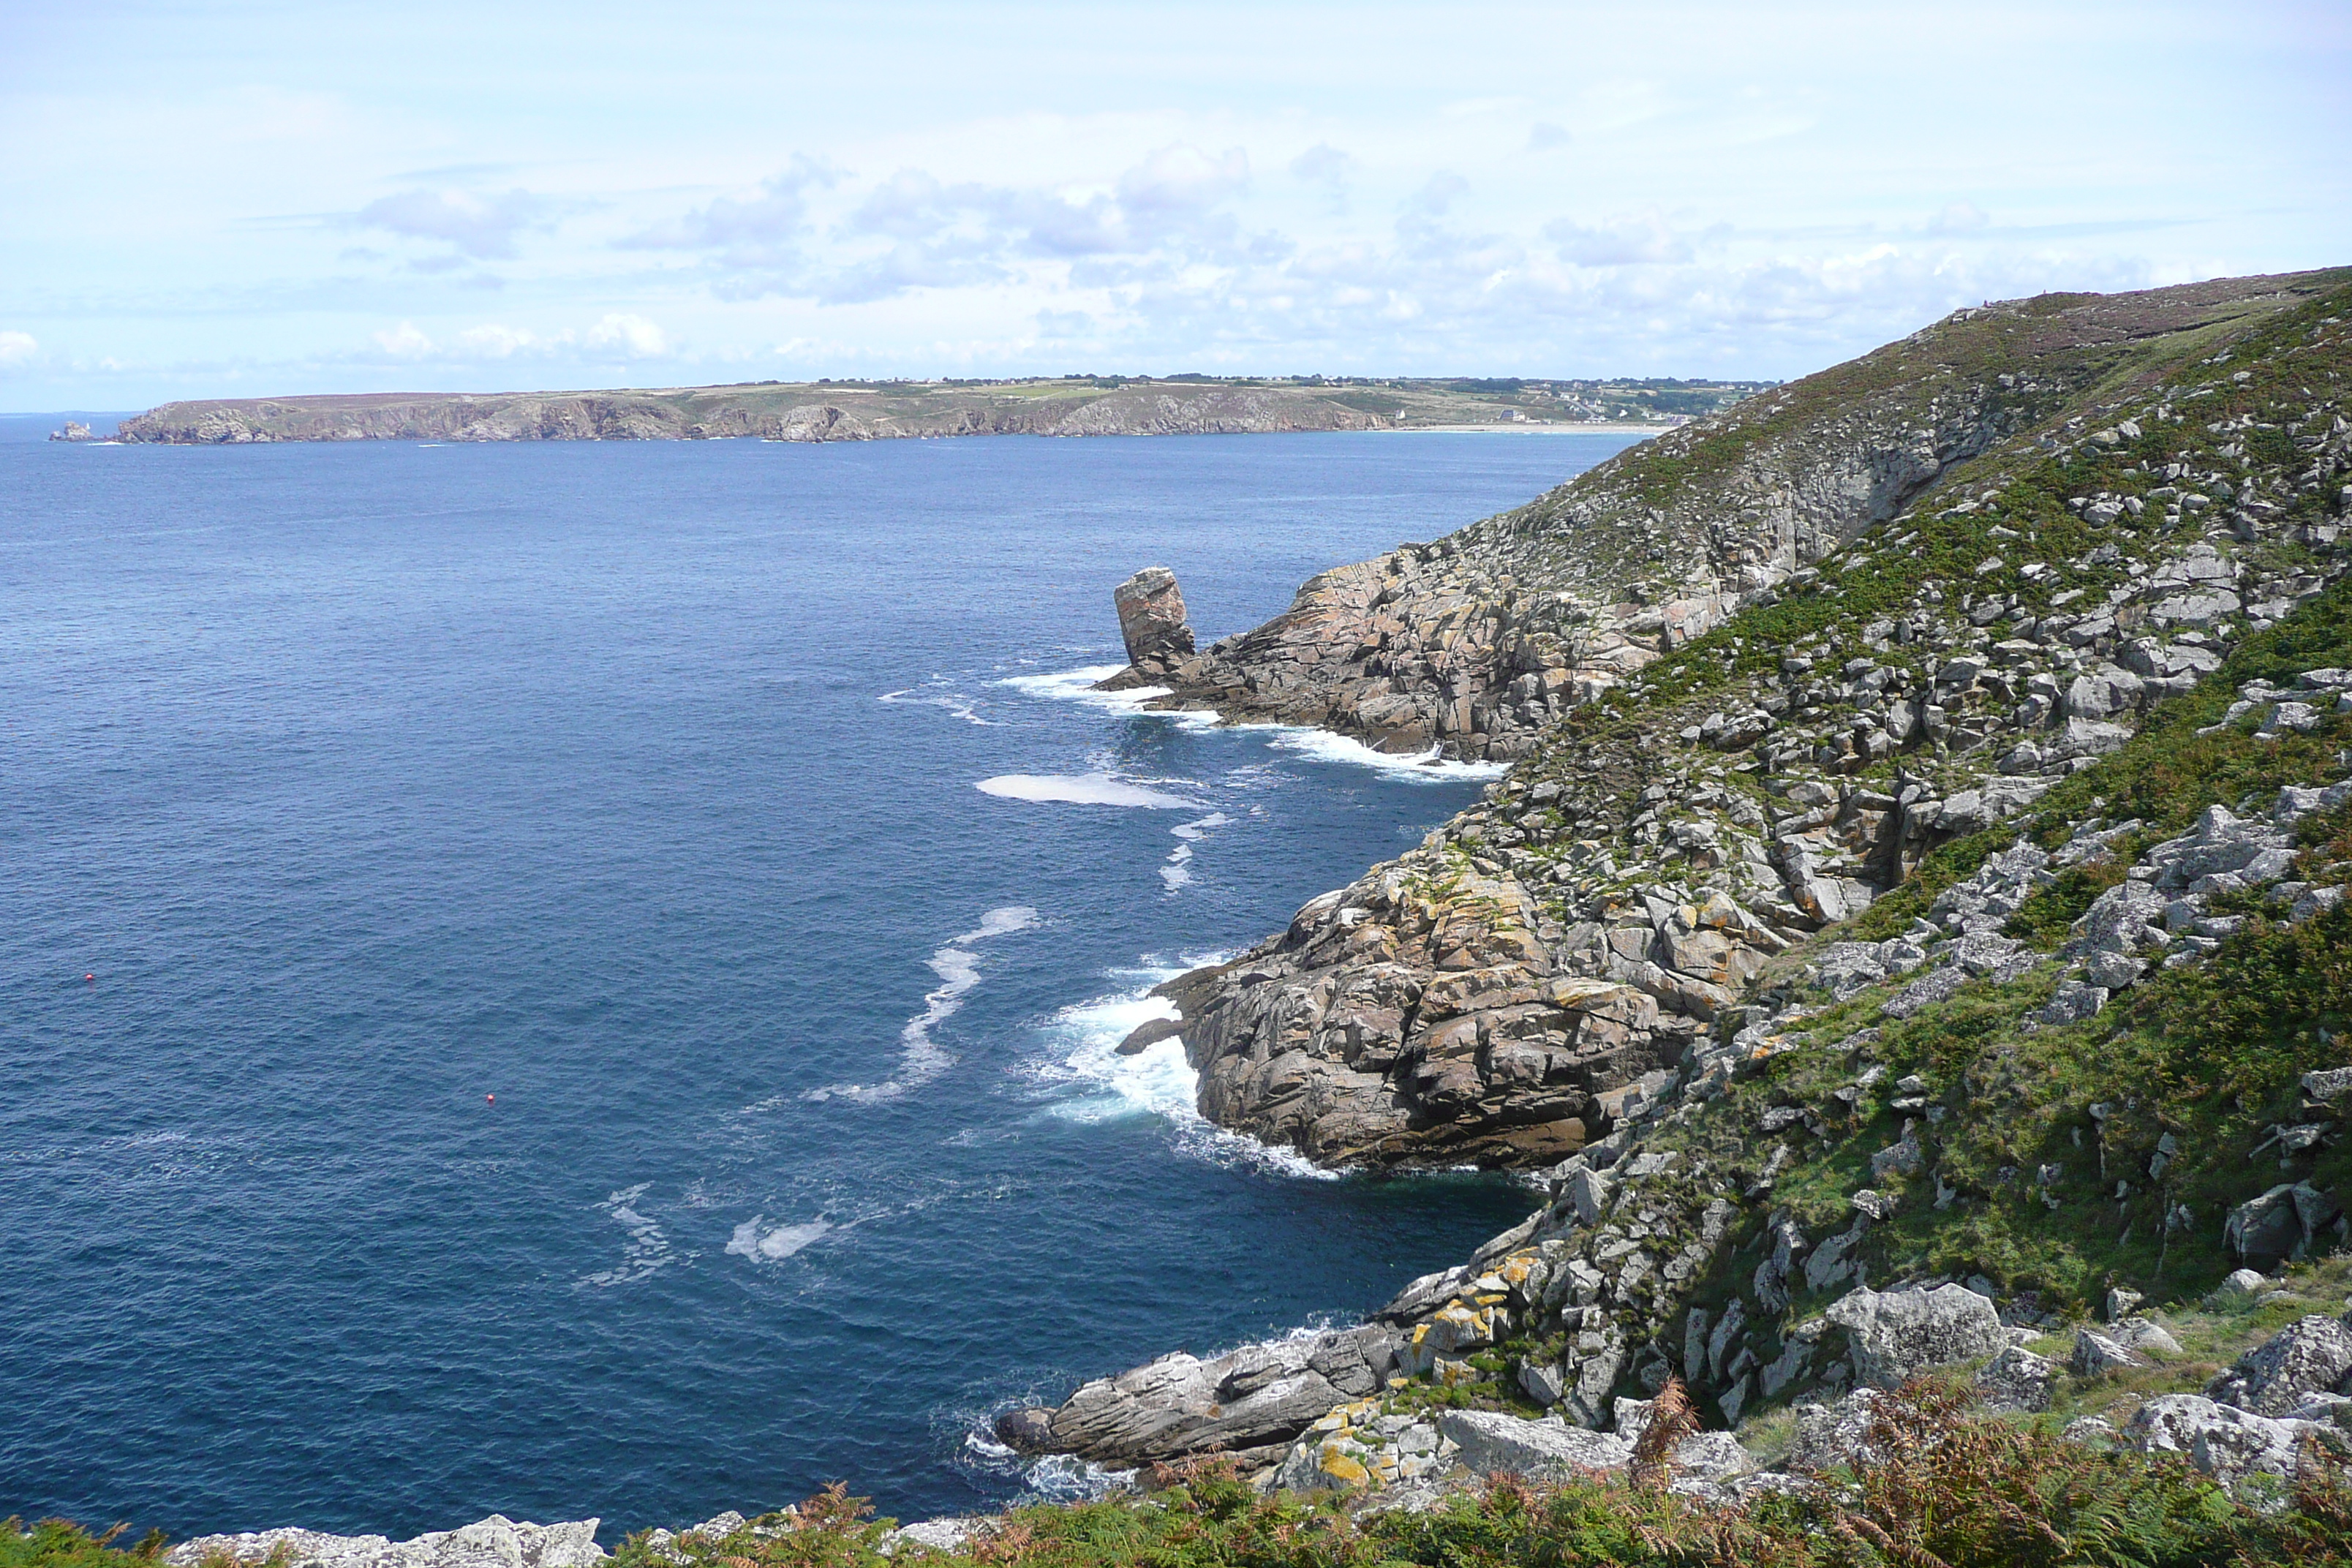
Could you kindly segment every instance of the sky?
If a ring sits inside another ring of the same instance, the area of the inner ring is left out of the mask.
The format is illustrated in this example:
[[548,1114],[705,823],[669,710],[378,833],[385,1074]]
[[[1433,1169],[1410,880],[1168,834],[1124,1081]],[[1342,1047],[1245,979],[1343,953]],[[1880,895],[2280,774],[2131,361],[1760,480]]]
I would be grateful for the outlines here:
[[599,0],[72,5],[0,0],[0,409],[138,408],[170,399],[383,390],[509,390],[851,377],[1106,374],[1797,377],[1985,300],[2352,264],[2352,4],[1221,4],[600,5]]

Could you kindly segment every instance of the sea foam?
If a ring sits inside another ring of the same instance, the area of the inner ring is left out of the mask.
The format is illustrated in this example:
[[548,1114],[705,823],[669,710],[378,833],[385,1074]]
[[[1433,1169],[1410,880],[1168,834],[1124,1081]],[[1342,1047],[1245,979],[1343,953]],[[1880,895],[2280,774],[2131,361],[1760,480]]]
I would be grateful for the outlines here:
[[1441,748],[1433,744],[1423,752],[1402,754],[1382,752],[1353,738],[1321,730],[1289,726],[1244,725],[1250,729],[1262,728],[1275,731],[1268,742],[1271,746],[1323,761],[1347,763],[1370,768],[1393,778],[1412,782],[1456,784],[1502,778],[1508,771],[1507,763],[1462,761],[1444,757]]
[[869,1104],[895,1099],[933,1079],[953,1064],[954,1057],[937,1043],[930,1031],[961,1008],[962,996],[980,982],[981,973],[972,944],[994,937],[1028,929],[1038,923],[1038,910],[1027,906],[1003,906],[986,911],[977,928],[961,934],[936,951],[926,963],[942,983],[926,994],[924,1010],[902,1026],[900,1063],[892,1079],[877,1085],[836,1084],[809,1090],[802,1098],[820,1101],[839,1098]]
[[1180,841],[1159,871],[1169,894],[1173,895],[1192,880],[1190,864],[1193,857],[1193,844],[1213,829],[1228,825],[1231,820],[1223,812],[1212,812],[1202,817],[1173,827],[1169,831]]
[[1198,809],[1200,803],[1101,773],[1077,775],[1006,774],[978,781],[974,787],[991,795],[1035,803],[1062,803],[1160,809]]
[[1163,720],[1183,728],[1210,729],[1220,723],[1220,716],[1212,710],[1154,710],[1148,703],[1173,693],[1167,687],[1142,687],[1116,691],[1096,691],[1094,686],[1128,667],[1118,664],[1106,664],[1052,673],[1005,678],[995,683],[1037,698],[1080,702],[1112,713]]
[[736,1226],[725,1249],[726,1254],[744,1257],[757,1262],[775,1262],[790,1258],[835,1228],[822,1216],[795,1225],[782,1225],[762,1230],[765,1215],[756,1215]]
[[580,1283],[590,1287],[607,1288],[645,1279],[677,1260],[677,1255],[658,1223],[646,1217],[635,1206],[651,1185],[648,1182],[613,1192],[599,1207],[626,1230],[628,1237],[624,1258],[618,1266],[583,1277]]
[[1151,987],[1197,966],[1218,962],[1221,955],[1201,954],[1176,967],[1157,966],[1118,972],[1118,978],[1139,981],[1135,986],[1061,1009],[1043,1028],[1048,1053],[1033,1071],[1047,1093],[1049,1115],[1089,1124],[1149,1115],[1165,1122],[1173,1146],[1181,1152],[1214,1164],[1244,1166],[1289,1176],[1331,1181],[1339,1173],[1316,1167],[1303,1156],[1214,1126],[1197,1109],[1198,1078],[1178,1039],[1164,1040],[1131,1055],[1121,1055],[1117,1047],[1136,1027],[1151,1019],[1176,1017],[1174,1006],[1149,994]]

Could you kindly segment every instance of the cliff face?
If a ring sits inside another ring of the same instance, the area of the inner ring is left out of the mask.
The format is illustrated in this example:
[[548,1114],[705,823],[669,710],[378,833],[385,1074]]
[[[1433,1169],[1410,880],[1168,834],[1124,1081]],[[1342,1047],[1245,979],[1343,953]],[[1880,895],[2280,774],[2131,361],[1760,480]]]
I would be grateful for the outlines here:
[[1958,465],[2022,432],[2036,429],[2165,361],[2160,345],[2242,327],[2309,294],[2315,275],[2220,281],[2125,296],[2047,296],[1963,311],[1861,359],[1752,398],[1622,454],[1535,501],[1428,544],[1413,544],[1310,579],[1284,616],[1215,646],[1161,681],[1176,689],[1167,704],[1333,728],[1400,753],[1438,744],[1453,754],[1512,760],[1527,755],[1545,724],[1717,626],[1741,605],[1885,521]]
[[185,444],[394,439],[467,441],[754,438],[797,442],[992,434],[1056,436],[1224,434],[1373,429],[1387,420],[1304,390],[1188,384],[1024,395],[975,389],[919,387],[889,394],[852,388],[751,386],[635,393],[567,393],[499,395],[375,395],[166,404],[123,424],[121,440]]
[[1980,310],[1599,468],[1527,509],[1309,583],[1288,616],[1174,668],[1179,695],[1238,713],[1337,722],[1396,711],[1392,744],[1469,736],[1469,749],[1519,756],[1513,776],[1412,852],[1304,907],[1286,931],[1226,965],[1171,983],[1206,1115],[1332,1165],[1549,1164],[1599,1139],[1677,1083],[1733,1027],[1749,989],[1789,949],[1867,909],[1944,843],[1989,827],[2129,739],[2147,709],[2197,684],[2246,635],[2283,617],[2341,573],[2342,395],[2344,272]]

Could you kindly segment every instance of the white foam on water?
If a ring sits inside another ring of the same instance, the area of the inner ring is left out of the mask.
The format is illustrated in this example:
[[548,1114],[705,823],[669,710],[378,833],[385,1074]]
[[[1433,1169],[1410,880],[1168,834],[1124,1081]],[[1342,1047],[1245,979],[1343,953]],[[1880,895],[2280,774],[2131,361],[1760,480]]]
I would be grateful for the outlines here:
[[1221,721],[1213,710],[1153,710],[1147,705],[1151,701],[1173,694],[1167,687],[1141,687],[1116,691],[1096,691],[1095,685],[1128,668],[1120,664],[1104,664],[1054,673],[1004,678],[995,684],[1046,700],[1076,701],[1116,714],[1164,720],[1185,728],[1213,729]]
[[1168,857],[1159,873],[1166,886],[1168,894],[1172,896],[1193,880],[1189,863],[1193,858],[1193,844],[1213,829],[1228,825],[1231,819],[1221,812],[1212,812],[1205,816],[1173,827],[1169,831],[1181,842]]
[[1503,777],[1508,771],[1507,763],[1462,761],[1445,758],[1434,743],[1423,752],[1397,754],[1380,752],[1358,740],[1327,731],[1292,726],[1248,725],[1240,727],[1276,731],[1268,742],[1271,746],[1324,761],[1369,767],[1390,777],[1411,782],[1450,783],[1487,781]]
[[645,1279],[677,1260],[677,1256],[657,1222],[649,1219],[634,1206],[649,1188],[649,1183],[614,1191],[599,1207],[629,1233],[623,1261],[617,1267],[583,1277],[580,1284],[605,1289]]
[[[902,1026],[900,1063],[892,1079],[877,1085],[837,1084],[807,1090],[801,1099],[816,1101],[843,1099],[863,1103],[877,1103],[893,1100],[939,1077],[956,1058],[937,1043],[929,1032],[961,1008],[962,996],[980,982],[981,971],[971,945],[985,940],[1036,926],[1039,911],[1029,906],[1003,906],[986,911],[976,928],[957,936],[925,961],[942,983],[926,994],[924,1010]],[[772,1099],[745,1109],[759,1110],[773,1106]]]
[[1105,773],[1081,775],[1003,775],[980,781],[973,787],[990,795],[1034,803],[1061,803],[1160,809],[1198,810],[1201,803],[1118,779]]
[[1119,972],[1121,977],[1140,981],[1133,987],[1062,1009],[1043,1027],[1049,1053],[1033,1070],[1049,1096],[1048,1115],[1079,1123],[1099,1123],[1147,1115],[1163,1121],[1178,1151],[1215,1164],[1250,1167],[1285,1175],[1323,1180],[1337,1179],[1339,1173],[1316,1167],[1302,1156],[1216,1127],[1202,1117],[1197,1108],[1198,1075],[1187,1061],[1181,1040],[1165,1039],[1132,1055],[1120,1055],[1117,1047],[1135,1028],[1149,1020],[1178,1016],[1173,1005],[1149,994],[1151,987],[1201,964],[1219,962],[1219,955],[1204,953],[1177,967],[1155,967]]
[[795,1225],[782,1225],[763,1230],[764,1215],[756,1215],[736,1226],[724,1251],[729,1255],[744,1257],[755,1262],[778,1262],[795,1255],[835,1228],[822,1216]]
[[981,717],[971,698],[953,689],[952,685],[943,678],[936,678],[922,687],[909,688],[880,695],[877,700],[885,704],[936,707],[958,719],[981,727],[1001,727],[1000,721]]
[[1050,1504],[1068,1504],[1099,1500],[1115,1493],[1133,1489],[1134,1469],[1117,1469],[1065,1454],[1042,1457],[1028,1466],[1025,1479],[1028,1490],[1038,1500]]

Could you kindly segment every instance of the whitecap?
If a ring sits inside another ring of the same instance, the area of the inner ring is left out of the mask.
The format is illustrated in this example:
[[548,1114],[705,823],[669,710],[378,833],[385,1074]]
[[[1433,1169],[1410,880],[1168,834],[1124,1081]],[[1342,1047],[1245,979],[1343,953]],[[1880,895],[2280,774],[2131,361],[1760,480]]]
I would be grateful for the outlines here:
[[775,1262],[790,1258],[835,1228],[822,1216],[795,1225],[782,1225],[763,1230],[764,1215],[756,1215],[736,1226],[725,1249],[726,1254],[744,1257],[755,1262]]
[[1043,1028],[1050,1054],[1033,1069],[1048,1092],[1048,1113],[1066,1121],[1095,1124],[1149,1115],[1164,1121],[1179,1152],[1221,1165],[1243,1165],[1290,1176],[1330,1180],[1339,1173],[1317,1167],[1300,1155],[1217,1127],[1201,1115],[1197,1107],[1198,1075],[1188,1062],[1181,1040],[1166,1039],[1131,1055],[1121,1055],[1117,1047],[1134,1029],[1149,1020],[1178,1016],[1173,1005],[1150,994],[1150,988],[1192,968],[1219,961],[1219,955],[1203,953],[1177,967],[1159,967],[1125,972],[1141,984],[1060,1010]]
[[[942,984],[925,994],[925,1009],[902,1027],[900,1062],[893,1079],[877,1085],[836,1084],[805,1091],[803,1100],[820,1101],[839,1098],[866,1104],[891,1100],[933,1079],[953,1064],[954,1057],[937,1043],[929,1031],[961,1008],[962,996],[980,982],[981,973],[971,945],[987,939],[1028,929],[1038,923],[1038,910],[1029,906],[1005,906],[987,910],[975,929],[958,935],[925,961]],[[772,1100],[746,1109],[758,1110],[773,1105]]]
[[1002,775],[977,782],[974,787],[991,795],[1035,803],[1061,803],[1160,809],[1198,809],[1201,803],[1115,778],[1107,773],[1077,775]]
[[1321,761],[1342,763],[1371,768],[1390,777],[1411,782],[1454,783],[1487,781],[1503,777],[1508,771],[1508,763],[1445,759],[1437,744],[1416,753],[1400,754],[1381,752],[1358,740],[1328,731],[1290,726],[1248,726],[1279,731],[1267,743]]
[[1108,691],[1094,690],[1096,684],[1128,668],[1119,664],[1105,664],[1054,673],[1004,678],[995,684],[1046,700],[1076,701],[1118,715],[1160,719],[1185,728],[1213,729],[1221,721],[1213,710],[1155,710],[1147,704],[1172,694],[1172,689],[1154,686]]
[[649,1182],[615,1191],[599,1206],[629,1234],[623,1260],[617,1267],[588,1275],[580,1283],[602,1289],[643,1279],[676,1261],[677,1256],[658,1224],[646,1216],[634,1206],[649,1188]]

